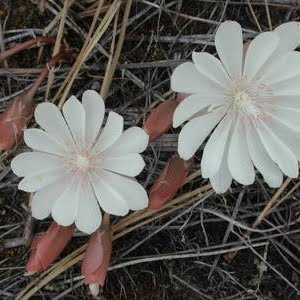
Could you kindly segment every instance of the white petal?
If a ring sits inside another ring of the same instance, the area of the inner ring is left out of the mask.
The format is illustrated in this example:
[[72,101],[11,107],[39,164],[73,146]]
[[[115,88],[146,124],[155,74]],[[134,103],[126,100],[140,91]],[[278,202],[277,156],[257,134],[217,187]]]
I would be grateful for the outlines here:
[[83,232],[87,234],[91,234],[99,228],[101,224],[102,218],[99,205],[93,190],[89,183],[80,190],[80,195],[78,203],[78,208],[77,215],[75,221],[76,227]]
[[34,218],[41,220],[47,218],[50,214],[52,210],[53,206],[55,202],[63,192],[67,189],[70,184],[70,182],[67,177],[64,178],[59,180],[54,182],[54,183],[48,185],[35,193],[32,199],[31,206],[32,214]]
[[225,96],[223,95],[215,95],[207,96],[199,94],[195,94],[189,96],[182,101],[177,107],[173,115],[173,127],[176,128],[186,121],[193,117],[194,115],[210,105],[219,104],[223,104],[225,100]]
[[123,216],[127,214],[129,210],[128,204],[127,204],[125,198],[124,200],[124,196],[117,191],[118,181],[109,181],[105,175],[109,171],[101,170],[101,172],[91,174],[91,180],[92,186],[97,198],[101,208],[106,212],[114,215]]
[[202,74],[207,77],[211,80],[224,87],[225,88],[227,88],[231,81],[222,64],[219,60],[212,55],[208,53],[204,52],[193,52],[192,55],[193,61],[195,64],[196,69]]
[[23,178],[20,182],[17,189],[22,190],[28,192],[34,192],[39,190],[65,176],[65,170],[66,169],[62,168],[60,169],[56,169],[56,170],[38,174],[39,175],[28,176]]
[[[295,51],[291,52],[289,52],[284,55],[281,56],[283,57],[278,58],[278,61],[282,63],[280,64],[270,64],[263,75],[263,80],[265,80],[270,86],[272,89],[272,86],[277,84],[280,82],[292,79],[293,78],[300,75],[300,53]],[[274,65],[276,66],[278,67],[274,67]]]
[[299,132],[297,132],[293,130],[289,127],[285,126],[285,124],[281,121],[273,118],[273,119],[268,120],[268,121],[267,125],[274,134],[292,151],[298,160],[300,160],[300,137]]
[[131,153],[121,156],[113,157],[109,156],[104,158],[103,162],[101,163],[101,167],[102,167],[107,170],[122,174],[123,175],[134,177],[141,173],[145,165],[144,161],[141,155],[136,153]]
[[94,143],[101,128],[103,122],[105,111],[105,107],[104,102],[101,96],[96,92],[92,90],[88,90],[83,93],[82,98],[82,104],[84,108],[85,112],[85,139],[88,146]]
[[290,108],[278,107],[274,105],[270,105],[268,110],[264,111],[273,118],[277,119],[288,127],[296,131],[300,132],[300,121],[299,123],[300,115],[300,110]]
[[112,112],[110,112],[105,126],[100,135],[94,147],[93,151],[98,152],[102,152],[114,144],[120,137],[122,133],[123,129],[123,117],[116,113]]
[[300,84],[299,86],[300,79],[300,75],[283,81],[281,81],[276,84],[272,85],[272,91],[275,96],[286,95],[300,95]]
[[245,128],[240,116],[238,116],[237,121],[234,127],[231,139],[229,146],[228,155],[228,167],[232,177],[240,183],[245,185],[252,184],[255,179],[255,173],[253,165],[249,154],[247,142],[245,134]]
[[69,128],[71,132],[75,142],[77,145],[81,146],[83,145],[85,129],[85,112],[82,105],[75,96],[71,96],[66,102],[63,107],[63,113]]
[[300,23],[298,22],[288,22],[281,25],[275,29],[275,32],[279,35],[280,39],[280,44],[279,51],[282,52],[291,51],[298,47],[300,44]]
[[34,149],[39,151],[46,152],[58,155],[64,155],[65,151],[62,145],[57,143],[55,139],[48,133],[40,129],[34,128],[29,128],[31,129],[26,129],[24,132],[24,140],[27,145],[28,146]]
[[147,193],[141,184],[138,183],[134,178],[130,178],[106,171],[103,170],[101,173],[101,177],[107,182],[110,182],[114,184],[113,188],[117,194],[118,194],[123,198],[127,205],[129,209],[134,210],[138,210],[146,208],[148,205],[148,197]]
[[272,160],[268,154],[263,146],[259,137],[256,132],[255,128],[251,126],[246,127],[247,144],[248,142],[249,153],[254,165],[262,175],[264,179],[271,188],[279,187],[282,183],[283,179],[283,175],[281,171],[277,166]]
[[271,104],[273,104],[280,107],[288,108],[292,108],[299,109],[300,111],[300,95],[283,95],[281,96],[273,96],[271,99]]
[[285,66],[285,61],[286,61],[288,57],[288,53],[286,53],[282,55],[281,54],[279,59],[277,55],[276,56],[276,51],[275,49],[275,54],[273,53],[271,57],[268,61],[262,68],[260,73],[259,82],[260,82],[267,85],[276,77]]
[[106,152],[110,154],[108,155],[114,156],[126,154],[131,153],[140,153],[144,151],[147,147],[148,146],[149,138],[148,134],[141,128],[137,127],[132,127],[127,129],[126,129],[115,143],[109,148],[105,151]]
[[80,190],[81,186],[79,182],[79,178],[76,178],[60,196],[55,202],[53,206],[52,212],[52,216],[53,218],[56,222],[57,223],[62,226],[68,226],[74,223],[77,214],[78,208],[78,203],[80,200],[79,198],[80,194]]
[[226,21],[221,24],[218,29],[215,36],[215,45],[221,61],[231,78],[235,80],[241,79],[242,72],[243,50],[243,43],[242,30],[240,25],[236,22],[230,21]]
[[280,40],[276,33],[272,32],[266,32],[260,34],[251,42],[246,55],[244,69],[243,73],[243,77],[247,82],[251,82],[251,80],[255,77],[270,58],[278,46]]
[[219,122],[223,115],[219,111],[215,111],[206,115],[195,118],[190,121],[184,126],[179,134],[178,141],[178,152],[181,158],[187,160],[191,158],[195,153],[205,139],[216,125]]
[[225,193],[229,188],[231,184],[232,180],[232,178],[228,168],[227,160],[228,152],[228,146],[224,153],[224,157],[217,173],[209,179],[211,184],[213,188],[216,193]]
[[48,102],[39,104],[36,108],[35,113],[35,119],[38,124],[60,143],[65,146],[69,147],[74,145],[74,140],[73,142],[72,136],[68,127],[62,115],[57,106]]
[[202,176],[205,178],[211,177],[215,175],[219,169],[224,158],[224,153],[226,145],[229,140],[229,136],[232,125],[233,117],[230,113],[224,117],[224,118],[216,128],[209,139],[204,149],[202,158],[201,163]]
[[190,94],[202,92],[204,93],[214,91],[224,92],[224,89],[220,85],[209,79],[197,70],[194,64],[190,62],[186,62],[176,67],[172,74],[171,79],[171,89],[177,92]]
[[260,121],[254,124],[256,128],[257,132],[260,137],[261,141],[271,158],[287,176],[295,178],[298,176],[298,163],[296,157],[292,151],[276,136],[264,122]]
[[51,171],[58,168],[62,167],[61,159],[57,156],[45,153],[37,152],[26,152],[18,155],[12,160],[11,165],[12,170],[17,176],[22,177],[30,175],[34,175],[45,172]]
[[276,33],[280,40],[278,45],[276,49],[273,53],[264,71],[263,77],[269,77],[269,73],[273,71],[274,75],[276,71],[279,75],[283,69],[287,67],[285,62],[286,58],[286,54],[291,53],[300,43],[300,28],[299,23],[295,22],[289,22],[282,25],[275,29],[274,33]]

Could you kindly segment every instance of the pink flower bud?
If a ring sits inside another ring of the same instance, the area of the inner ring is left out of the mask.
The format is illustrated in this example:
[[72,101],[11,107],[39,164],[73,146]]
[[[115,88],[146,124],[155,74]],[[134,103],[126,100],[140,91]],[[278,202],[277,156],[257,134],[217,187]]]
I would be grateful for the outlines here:
[[99,292],[99,284],[103,287],[105,280],[107,274],[111,256],[112,248],[112,237],[110,223],[108,214],[105,214],[100,229],[93,233],[90,238],[88,244],[84,257],[81,268],[81,272],[85,279],[85,284],[89,284],[90,290],[93,296],[97,296]]
[[31,247],[32,251],[26,265],[26,275],[31,275],[37,272],[45,270],[59,255],[65,247],[70,240],[72,236],[74,231],[74,227],[73,225],[65,227],[61,226],[54,222],[53,221],[48,230],[40,237],[35,238],[32,243]]
[[161,207],[169,200],[173,198],[176,194],[178,190],[183,184],[188,174],[189,170],[191,166],[191,161],[185,161],[176,154],[172,156],[151,188],[149,194],[149,209],[157,209]]
[[8,150],[14,147],[17,142],[22,138],[23,134],[23,130],[25,129],[31,118],[33,113],[34,107],[33,101],[31,101],[28,97],[24,97],[18,96],[6,109],[4,113],[0,117],[0,150]]
[[149,141],[151,142],[155,140],[168,131],[171,127],[172,126],[173,114],[175,110],[179,103],[175,100],[174,99],[170,99],[165,101],[164,102],[153,109],[147,118],[144,125],[144,129],[147,133],[149,136]]

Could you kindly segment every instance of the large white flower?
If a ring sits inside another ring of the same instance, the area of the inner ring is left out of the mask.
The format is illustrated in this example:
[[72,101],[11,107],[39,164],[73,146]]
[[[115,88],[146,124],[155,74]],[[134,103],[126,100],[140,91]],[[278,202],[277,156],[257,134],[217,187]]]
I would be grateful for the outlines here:
[[267,32],[257,35],[248,48],[243,46],[242,31],[240,25],[235,22],[228,21],[221,24],[215,35],[215,44],[220,60],[210,54],[193,52],[193,63],[189,62],[179,65],[174,71],[171,78],[171,86],[174,91],[191,94],[176,108],[173,119],[173,126],[177,127],[189,119],[179,134],[178,151],[183,160],[191,158],[212,130],[213,132],[204,149],[201,164],[203,177],[209,178],[214,189],[218,192],[225,192],[229,187],[233,178],[240,183],[245,185],[253,183],[255,176],[254,166],[263,176],[265,181],[272,187],[279,187],[283,178],[282,172],[288,176],[293,177],[298,177],[298,162],[300,155],[300,53],[293,51],[300,43],[300,23],[292,22],[281,25],[273,32]]
[[148,144],[148,136],[141,128],[133,127],[123,131],[123,118],[118,114],[113,112],[109,113],[105,127],[101,129],[105,111],[104,103],[100,95],[93,90],[83,92],[82,105],[75,96],[70,97],[63,107],[63,113],[52,103],[43,103],[38,105],[35,111],[35,120],[45,130],[32,128],[25,130],[24,136],[25,143],[36,151],[23,153],[15,157],[11,164],[12,169],[15,174],[23,178],[19,184],[18,189],[29,192],[35,192],[31,204],[33,216],[38,219],[44,219],[51,213],[54,220],[60,225],[67,226],[75,222],[77,228],[86,233],[93,233],[101,225],[101,215],[100,206],[106,213],[122,216],[128,213],[129,209],[138,210],[147,207],[148,199],[146,191],[133,177],[139,174],[145,165],[142,157],[139,153],[145,150]]

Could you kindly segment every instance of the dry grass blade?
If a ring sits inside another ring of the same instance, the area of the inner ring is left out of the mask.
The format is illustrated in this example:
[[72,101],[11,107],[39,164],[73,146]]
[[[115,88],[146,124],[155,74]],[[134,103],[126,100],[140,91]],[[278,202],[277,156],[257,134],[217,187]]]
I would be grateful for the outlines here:
[[[173,209],[172,207],[177,204],[181,204],[181,202],[186,201],[197,195],[200,195],[209,191],[212,189],[210,184],[203,186],[194,190],[184,194],[166,203],[164,206],[157,210],[147,210],[141,213],[142,214],[137,214],[132,218],[125,218],[118,223],[114,226],[113,227],[114,231],[119,231],[130,225],[152,216],[155,215],[157,216],[161,216],[160,213],[163,214],[168,209]],[[177,205],[176,207],[176,211],[178,209]]]
[[[61,48],[61,43],[66,20],[68,12],[69,7],[72,5],[73,1],[65,0],[63,8],[60,14],[59,13],[60,20],[59,27],[57,32],[56,39],[52,55],[52,57],[59,53]],[[45,102],[48,99],[51,86],[54,80],[54,74],[53,69],[50,69],[49,71],[46,89],[45,94]]]
[[104,78],[102,83],[100,93],[102,97],[104,100],[105,102],[107,92],[108,90],[109,83],[108,83],[110,76],[112,63],[114,55],[114,51],[116,38],[117,27],[118,25],[119,15],[120,11],[118,9],[117,15],[116,13],[114,24],[112,33],[113,37],[112,38],[110,50],[110,54],[108,59],[107,66],[105,72]]
[[247,2],[249,9],[256,24],[259,31],[262,32],[262,29],[256,15],[250,0],[247,0]]
[[[291,191],[284,197],[280,199],[279,198],[286,188],[291,182],[292,180],[291,178],[287,178],[273,196],[268,202],[267,204],[257,217],[252,226],[252,229],[254,229],[260,225],[262,221],[268,217],[276,207],[286,199],[287,199],[287,195],[292,192]],[[249,230],[245,233],[245,236],[250,237],[251,233]],[[291,190],[297,189],[295,187],[297,187],[299,183]],[[232,255],[234,256],[233,257],[237,254],[236,253]]]
[[103,18],[101,22],[90,39],[86,39],[87,43],[81,50],[75,62],[66,78],[52,101],[56,101],[61,95],[61,97],[59,104],[60,108],[65,101],[76,77],[79,72],[82,65],[107,29],[109,25],[113,19],[119,8],[121,4],[121,1],[115,0],[108,11]]
[[263,219],[267,217],[269,215],[272,208],[275,205],[279,198],[282,193],[291,181],[292,180],[291,178],[287,178],[282,185],[276,192],[274,195],[267,204],[263,210],[254,222],[252,227],[255,228],[261,223]]
[[101,94],[104,99],[105,99],[111,83],[114,72],[118,63],[125,37],[127,24],[132,3],[132,0],[127,0],[126,5],[122,23],[122,25],[117,45],[113,58],[106,71],[105,77],[101,88]]
[[271,18],[270,11],[268,3],[268,0],[264,0],[265,4],[266,11],[268,22],[269,29],[270,31],[274,29],[273,28]]

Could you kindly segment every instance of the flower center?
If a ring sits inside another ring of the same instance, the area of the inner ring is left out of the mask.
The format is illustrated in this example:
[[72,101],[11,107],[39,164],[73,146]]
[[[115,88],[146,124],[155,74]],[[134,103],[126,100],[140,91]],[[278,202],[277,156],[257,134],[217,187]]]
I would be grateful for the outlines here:
[[247,92],[243,91],[240,91],[233,95],[233,104],[238,107],[242,108],[246,106],[249,101],[251,101],[251,98]]
[[227,92],[227,96],[226,107],[227,111],[237,114],[246,122],[249,120],[255,121],[260,120],[268,121],[270,118],[270,114],[275,113],[275,107],[271,105],[273,99],[274,93],[272,89],[268,84],[261,82],[252,82],[250,85],[242,81],[237,82],[232,82],[232,85],[228,88]]
[[81,155],[77,155],[77,157],[75,159],[75,163],[79,169],[87,169],[89,165],[89,161],[88,157]]
[[93,167],[95,164],[94,160],[91,154],[87,151],[83,151],[77,152],[69,152],[65,159],[65,162],[69,169],[71,173],[75,173],[79,172],[82,173],[86,173],[90,171]]
[[263,113],[266,108],[265,104],[269,103],[272,98],[273,93],[267,84],[255,82],[250,85],[246,84],[242,81],[238,82],[233,82],[233,85],[229,88],[228,93],[229,99],[227,103],[229,108],[234,111],[258,117],[259,115]]
[[231,91],[231,96],[230,94],[228,105],[229,103],[229,108],[237,112],[240,112],[248,114],[255,114],[255,115],[259,114],[259,109],[256,105],[256,96],[250,93],[246,90],[234,90],[236,91]]

